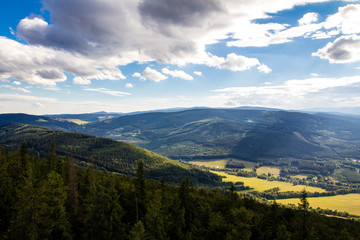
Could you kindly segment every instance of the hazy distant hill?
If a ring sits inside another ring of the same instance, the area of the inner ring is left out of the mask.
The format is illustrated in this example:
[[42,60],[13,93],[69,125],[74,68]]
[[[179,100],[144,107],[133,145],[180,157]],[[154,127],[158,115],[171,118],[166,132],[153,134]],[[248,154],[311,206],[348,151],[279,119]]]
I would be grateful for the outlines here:
[[104,136],[119,140],[130,142],[169,157],[178,158],[205,158],[229,156],[256,161],[266,161],[270,159],[286,158],[313,159],[323,158],[332,159],[342,159],[346,157],[360,157],[360,118],[326,115],[319,115],[294,112],[232,109],[197,109],[187,111],[168,113],[148,113],[121,117],[86,125],[86,132],[100,136]]
[[21,114],[0,114],[0,124],[16,122],[45,126],[50,128],[91,134],[131,143],[171,158],[179,159],[233,157],[252,161],[271,162],[286,158],[303,159],[336,159],[353,158],[358,159],[360,155],[360,117],[356,116],[322,114],[310,114],[298,112],[290,112],[273,109],[258,109],[248,108],[226,109],[193,109],[182,111],[158,112],[152,112],[114,117],[80,126],[74,123],[60,121],[59,119]]
[[53,140],[56,144],[56,150],[59,155],[73,157],[82,165],[94,162],[98,169],[129,175],[134,175],[137,165],[141,159],[144,163],[148,177],[154,179],[161,179],[163,176],[168,182],[179,183],[185,176],[189,176],[195,183],[214,185],[219,184],[219,178],[214,174],[190,167],[136,146],[103,138],[101,138],[85,134],[64,132],[31,125],[17,124],[6,125],[0,128],[0,144],[10,150],[17,150],[23,141],[27,142],[30,152],[36,155],[45,156],[49,150],[50,145]]
[[13,123],[32,124],[30,125],[42,126],[47,127],[53,129],[71,131],[76,131],[79,126],[77,124],[59,119],[56,119],[51,117],[41,116],[32,115],[26,114],[19,113],[15,114],[0,114],[0,126],[7,125]]

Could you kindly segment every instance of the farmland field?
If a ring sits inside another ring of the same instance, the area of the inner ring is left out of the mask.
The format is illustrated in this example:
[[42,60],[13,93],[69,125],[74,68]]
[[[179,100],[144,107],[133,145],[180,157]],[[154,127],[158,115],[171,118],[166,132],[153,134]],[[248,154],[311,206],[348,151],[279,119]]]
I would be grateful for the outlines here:
[[278,176],[280,173],[280,168],[274,167],[259,167],[256,172],[258,175],[265,174],[267,175],[269,173],[273,175],[274,175]]
[[222,159],[224,160],[205,161],[192,161],[188,163],[196,165],[200,166],[203,166],[211,168],[215,168],[224,169],[228,160],[226,159]]
[[[308,200],[310,204],[310,207],[315,208],[320,207],[318,208],[336,210],[338,211],[347,212],[354,215],[360,216],[360,194],[348,194],[346,195],[340,195],[325,197],[309,197]],[[278,203],[283,204],[293,204],[297,205],[299,201],[299,199],[295,198],[293,199],[285,199],[277,200]]]
[[224,177],[223,180],[225,182],[244,182],[244,185],[254,189],[252,190],[261,192],[263,191],[278,187],[280,188],[280,192],[291,191],[300,191],[304,189],[305,187],[308,192],[325,192],[325,190],[317,187],[314,187],[302,185],[294,185],[291,183],[282,182],[278,181],[269,181],[253,177],[253,178],[242,177],[240,176],[231,175],[227,173],[218,171],[211,171],[214,173]]
[[[188,163],[200,166],[203,166],[211,168],[216,168],[223,169],[225,168],[228,161],[232,159],[229,158],[227,159],[220,159],[204,161],[191,161]],[[256,164],[257,163],[242,160],[234,159],[237,162],[243,163],[245,167],[245,168],[241,170],[251,171],[253,171],[252,170]]]

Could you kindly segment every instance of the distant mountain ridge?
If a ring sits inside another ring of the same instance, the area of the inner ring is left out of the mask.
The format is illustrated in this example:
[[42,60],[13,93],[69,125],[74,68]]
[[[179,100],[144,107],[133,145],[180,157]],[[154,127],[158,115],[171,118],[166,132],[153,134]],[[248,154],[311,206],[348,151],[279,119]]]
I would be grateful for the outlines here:
[[181,111],[150,112],[113,117],[83,125],[65,122],[59,118],[19,114],[12,115],[4,114],[0,115],[0,124],[16,122],[32,124],[56,129],[86,133],[134,144],[171,158],[178,159],[204,159],[224,157],[233,157],[258,162],[273,162],[283,158],[306,159],[331,159],[360,158],[360,117],[354,116],[333,115],[322,113],[311,114],[298,112],[292,112],[275,109],[269,109],[246,107],[241,108],[225,109],[197,108]]

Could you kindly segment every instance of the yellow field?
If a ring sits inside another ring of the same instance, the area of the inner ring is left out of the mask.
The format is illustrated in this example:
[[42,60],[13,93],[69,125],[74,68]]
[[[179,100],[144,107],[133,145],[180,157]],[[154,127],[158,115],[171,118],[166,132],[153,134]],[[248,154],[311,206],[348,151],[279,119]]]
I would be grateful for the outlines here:
[[[228,159],[220,159],[205,161],[191,161],[188,163],[200,166],[204,166],[206,167],[213,168],[224,169],[226,165],[226,164],[230,159],[230,158]],[[245,166],[244,170],[243,168],[242,170],[248,171],[252,171],[252,170],[256,163],[242,160],[235,159],[235,160],[244,164]]]
[[274,167],[259,167],[256,172],[257,172],[258,175],[265,174],[267,175],[269,173],[273,175],[274,175],[278,176],[280,173],[280,168]]
[[290,175],[291,178],[304,179],[308,178],[306,177],[308,176],[304,175],[298,174],[300,175]]
[[78,119],[63,119],[66,121],[75,123],[79,125],[81,125],[89,123],[89,122]]
[[200,166],[203,166],[211,168],[215,168],[224,169],[226,164],[228,160],[226,159],[222,159],[224,160],[205,161],[191,161],[188,163]]
[[226,182],[244,182],[244,185],[249,187],[254,188],[254,191],[263,191],[277,187],[281,188],[280,189],[280,192],[289,191],[300,191],[304,189],[304,188],[309,192],[325,192],[325,190],[320,188],[308,186],[301,185],[297,185],[295,186],[290,183],[283,182],[277,181],[269,181],[261,179],[255,178],[250,178],[232,175],[228,174],[224,172],[216,171],[212,171],[212,172],[221,176],[224,176],[223,181]]
[[[325,197],[319,197],[313,198],[309,197],[308,200],[312,208],[316,208],[318,207],[324,209],[328,209],[340,211],[355,215],[360,216],[360,194],[349,194],[345,195],[340,195]],[[283,204],[294,204],[297,206],[298,202],[299,204],[299,199],[296,198],[292,199],[283,199],[277,200],[278,203]]]

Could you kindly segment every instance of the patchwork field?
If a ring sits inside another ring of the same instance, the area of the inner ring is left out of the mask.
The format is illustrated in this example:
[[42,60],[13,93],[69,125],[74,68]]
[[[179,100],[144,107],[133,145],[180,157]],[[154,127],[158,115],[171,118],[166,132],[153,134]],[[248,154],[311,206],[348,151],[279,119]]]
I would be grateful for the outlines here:
[[[315,197],[317,198],[309,197],[308,200],[312,208],[316,208],[318,207],[324,209],[328,209],[340,211],[355,215],[360,216],[360,194],[349,194],[345,195],[340,195],[325,197]],[[298,205],[296,204],[300,201],[297,198],[293,199],[283,199],[277,200],[278,203],[286,205],[287,204],[293,204]]]
[[257,178],[250,178],[232,175],[224,172],[216,171],[211,171],[214,173],[224,177],[223,180],[225,182],[244,182],[244,185],[253,188],[254,191],[263,191],[278,187],[280,188],[280,192],[291,191],[300,191],[304,189],[304,188],[309,192],[325,192],[325,190],[317,187],[314,187],[302,185],[295,185],[295,186],[291,183],[282,182],[278,181],[269,181]]
[[[230,158],[226,159],[220,159],[205,161],[191,161],[188,163],[200,166],[203,166],[211,168],[217,168],[222,169],[226,168],[226,165]],[[241,160],[235,159],[236,161],[244,164],[245,168],[241,170],[251,171],[253,171],[252,170],[256,164],[257,163]]]
[[259,167],[256,172],[259,175],[264,174],[266,174],[270,173],[270,174],[278,176],[280,173],[280,168],[272,167]]

